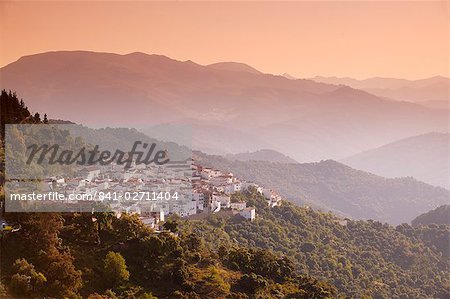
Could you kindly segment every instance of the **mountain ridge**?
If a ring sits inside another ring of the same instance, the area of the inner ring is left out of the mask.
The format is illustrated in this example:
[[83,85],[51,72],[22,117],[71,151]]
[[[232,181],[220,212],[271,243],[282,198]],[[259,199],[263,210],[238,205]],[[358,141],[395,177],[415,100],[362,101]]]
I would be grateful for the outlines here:
[[296,204],[312,206],[324,210],[330,210],[344,217],[355,219],[371,219],[397,225],[403,223],[408,223],[416,216],[440,205],[447,203],[450,196],[450,191],[440,187],[435,187],[419,181],[411,177],[390,179],[352,168],[348,166],[333,160],[326,160],[314,163],[301,163],[293,164],[259,161],[231,161],[219,156],[208,155],[195,151],[195,157],[202,165],[228,171],[245,180],[254,182],[273,189],[283,197]]
[[[332,158],[340,159],[403,137],[446,128],[449,116],[442,111],[427,109],[419,105],[386,100],[358,90],[302,79],[292,80],[276,75],[224,71],[197,64],[191,61],[179,61],[160,55],[150,55],[143,53],[119,54],[82,51],[42,53],[25,57],[0,69],[1,87],[16,90],[25,98],[32,99],[29,103],[31,110],[44,111],[56,118],[67,119],[90,126],[110,126],[143,127],[156,124],[179,122],[183,120],[201,121],[209,129],[202,132],[202,139],[218,140],[212,144],[208,144],[206,148],[220,149],[224,142],[213,128],[218,127],[228,130],[241,132],[240,136],[253,136],[262,141],[252,145],[241,137],[227,149],[226,153],[236,153],[263,148],[271,148],[302,162]],[[202,146],[197,149],[205,150]]]
[[413,136],[395,141],[374,149],[368,150],[341,160],[341,162],[354,168],[366,171],[386,177],[397,177],[412,176],[420,180],[433,185],[450,188],[449,176],[450,166],[450,133],[431,132],[431,133]]

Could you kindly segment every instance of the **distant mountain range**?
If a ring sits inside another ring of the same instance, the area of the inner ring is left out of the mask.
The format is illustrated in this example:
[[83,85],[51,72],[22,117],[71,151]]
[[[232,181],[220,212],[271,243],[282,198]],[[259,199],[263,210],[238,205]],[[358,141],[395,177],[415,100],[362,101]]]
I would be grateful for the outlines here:
[[308,205],[325,210],[330,210],[340,215],[356,219],[372,219],[393,224],[409,223],[415,217],[440,205],[447,204],[450,197],[450,191],[438,187],[434,187],[411,178],[388,179],[362,171],[356,170],[335,161],[329,160],[316,163],[293,164],[261,161],[232,161],[220,156],[207,155],[196,151],[194,157],[202,165],[232,172],[237,177],[260,184],[268,188],[272,188],[285,198],[295,203]]
[[354,168],[366,171],[386,177],[402,177],[411,176],[417,179],[436,186],[441,186],[450,189],[450,134],[446,133],[430,133],[400,140],[383,146],[378,148],[366,151],[345,159],[341,160],[341,162]]
[[222,63],[206,66],[189,61],[177,61],[164,56],[135,53],[124,55],[78,51],[59,51],[26,56],[0,69],[1,87],[14,90],[28,102],[32,111],[45,111],[54,117],[92,126],[119,126],[143,128],[149,125],[165,123],[192,125],[194,148],[214,153],[236,153],[269,148],[287,155],[300,162],[333,158],[340,159],[409,136],[448,129],[448,112],[432,109],[410,103],[387,100],[363,91],[344,86],[316,82],[312,80],[290,80],[282,76],[263,74],[248,65],[234,63]]
[[291,158],[279,152],[272,150],[266,149],[262,149],[264,150],[259,150],[254,152],[250,152],[235,154],[229,154],[224,157],[228,159],[234,161],[264,161],[268,162],[289,163],[299,163]]
[[363,80],[359,80],[350,78],[326,77],[316,76],[312,80],[329,84],[345,85],[364,90],[378,96],[388,98],[405,101],[415,102],[425,106],[433,108],[450,109],[450,78],[439,76],[418,80],[410,80],[391,78],[371,78]]

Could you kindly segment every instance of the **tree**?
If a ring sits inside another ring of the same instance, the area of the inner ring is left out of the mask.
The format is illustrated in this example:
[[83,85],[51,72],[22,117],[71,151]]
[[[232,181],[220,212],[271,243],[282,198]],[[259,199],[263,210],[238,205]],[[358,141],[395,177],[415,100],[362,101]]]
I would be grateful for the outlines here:
[[31,264],[26,260],[22,258],[15,261],[13,265],[13,269],[16,273],[12,275],[10,284],[12,292],[17,295],[22,296],[32,296],[32,294],[38,294],[41,290],[41,288],[47,280],[45,276],[40,272],[36,272],[34,265]]
[[[111,222],[112,220],[112,228],[115,233],[117,238],[121,241],[126,241],[132,239],[141,238],[150,235],[151,229],[144,224],[139,218],[138,214],[131,214],[123,213],[119,219],[112,217]],[[100,219],[100,224],[108,222],[107,218],[104,217]],[[104,213],[100,215],[106,215]],[[104,224],[102,224],[103,228]]]
[[44,124],[48,124],[47,114],[44,114],[43,124],[44,122]]
[[164,223],[163,228],[170,231],[170,232],[175,233],[178,231],[178,222],[175,220],[169,220]]
[[40,115],[40,114],[36,112],[34,116],[34,120],[36,123],[40,123],[41,122]]
[[254,273],[250,273],[252,274],[244,274],[237,282],[235,286],[236,290],[241,291],[248,294],[256,294],[261,291],[268,286],[268,280],[263,277]]
[[106,256],[104,261],[104,265],[105,277],[108,283],[113,287],[119,285],[124,281],[128,281],[130,274],[127,268],[125,260],[120,253],[110,251]]

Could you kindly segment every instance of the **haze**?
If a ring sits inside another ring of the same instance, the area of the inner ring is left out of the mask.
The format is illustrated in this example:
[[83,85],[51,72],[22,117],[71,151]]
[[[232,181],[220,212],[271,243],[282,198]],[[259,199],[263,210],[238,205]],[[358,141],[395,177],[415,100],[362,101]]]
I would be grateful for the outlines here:
[[362,78],[377,76],[416,79],[438,75],[449,76],[449,17],[447,1],[429,2],[256,2],[96,2],[23,2],[3,1],[0,5],[0,65],[4,66],[25,55],[54,50],[87,50],[120,53],[141,52],[161,54],[180,60],[193,60],[201,65],[224,61],[235,61],[247,63],[266,73],[287,73],[300,78],[312,77],[317,75]]

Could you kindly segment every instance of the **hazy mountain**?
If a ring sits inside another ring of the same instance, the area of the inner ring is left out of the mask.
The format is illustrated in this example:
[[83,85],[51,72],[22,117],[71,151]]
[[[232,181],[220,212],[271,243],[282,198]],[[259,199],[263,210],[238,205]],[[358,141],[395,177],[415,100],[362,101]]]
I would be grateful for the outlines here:
[[430,133],[400,140],[383,146],[378,148],[366,151],[345,159],[341,160],[341,162],[354,168],[359,169],[383,176],[388,177],[400,177],[411,176],[417,179],[433,185],[450,188],[450,134],[438,133]]
[[426,213],[422,214],[417,217],[411,222],[413,226],[425,225],[432,224],[439,224],[437,225],[444,224],[450,226],[450,205],[445,205],[437,207],[437,208]]
[[254,68],[248,65],[243,63],[231,62],[218,62],[220,63],[216,63],[208,65],[206,66],[213,69],[230,71],[241,72],[246,72],[254,74],[262,74],[261,72]]
[[318,163],[290,164],[259,161],[231,161],[222,157],[196,153],[195,157],[202,165],[212,167],[231,172],[240,178],[258,183],[265,187],[274,189],[281,195],[295,203],[311,205],[326,210],[331,210],[341,215],[356,219],[373,219],[393,224],[408,223],[418,215],[443,204],[447,204],[450,197],[450,191],[429,185],[411,178],[389,179],[365,172],[356,170],[332,160],[322,161]]
[[363,80],[359,80],[351,78],[325,77],[318,76],[311,79],[320,82],[331,84],[340,84],[350,86],[354,88],[365,90],[373,94],[383,97],[406,101],[417,102],[425,106],[433,108],[448,108],[448,104],[450,101],[450,78],[439,76],[417,80],[412,80],[389,78],[371,78]]
[[229,154],[225,156],[225,158],[234,161],[265,161],[269,162],[290,163],[299,163],[291,158],[279,152],[273,150],[267,149],[263,149],[254,152],[250,152],[235,154]]
[[293,80],[297,80],[297,78],[287,73],[284,73],[282,76],[288,79]]
[[214,66],[203,66],[190,61],[180,62],[164,56],[133,53],[125,55],[74,51],[70,52],[51,52],[24,57],[0,69],[0,87],[16,90],[27,100],[32,111],[44,111],[56,118],[65,119],[92,126],[107,126],[146,127],[153,124],[186,122],[194,126],[208,128],[199,130],[201,139],[193,129],[193,139],[201,141],[197,148],[201,150],[220,150],[224,153],[237,153],[266,148],[274,149],[299,161],[311,161],[330,158],[339,159],[409,136],[447,129],[448,115],[445,111],[427,109],[415,104],[385,100],[363,91],[345,87],[321,83],[310,80],[290,80],[281,76],[244,71],[223,70],[224,65],[228,68],[249,70],[240,64],[227,63]]
[[421,101],[416,103],[429,108],[440,109],[450,109],[450,101],[444,100],[431,100],[429,101]]

